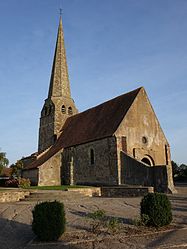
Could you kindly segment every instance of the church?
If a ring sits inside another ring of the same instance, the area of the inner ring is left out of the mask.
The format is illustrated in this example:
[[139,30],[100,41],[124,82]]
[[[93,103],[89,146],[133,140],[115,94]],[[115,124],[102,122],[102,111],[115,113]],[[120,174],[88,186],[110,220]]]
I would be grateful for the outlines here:
[[63,33],[62,18],[60,17],[55,51],[48,94],[41,111],[39,134],[38,152],[30,156],[23,159],[24,167],[22,172],[22,176],[30,179],[33,185],[48,186],[67,184],[74,185],[109,186],[129,185],[152,186],[158,191],[165,191],[174,192],[175,190],[173,183],[170,153],[170,147],[157,118],[144,88],[142,87],[123,94],[94,107],[80,113],[78,111],[71,95]]

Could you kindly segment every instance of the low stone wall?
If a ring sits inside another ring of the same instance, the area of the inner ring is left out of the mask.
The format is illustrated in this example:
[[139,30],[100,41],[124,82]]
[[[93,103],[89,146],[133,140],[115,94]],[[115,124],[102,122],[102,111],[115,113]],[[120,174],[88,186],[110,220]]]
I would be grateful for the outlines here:
[[77,192],[86,196],[92,197],[93,196],[101,196],[101,188],[72,188],[67,190],[70,192]]
[[102,187],[101,190],[101,196],[104,197],[132,197],[143,196],[148,193],[152,193],[154,192],[154,188],[152,187],[121,187],[117,186],[115,187]]
[[26,191],[16,191],[12,190],[14,191],[9,190],[11,191],[5,190],[7,191],[0,191],[0,202],[16,202],[20,200],[21,199],[25,198],[25,197],[30,195],[30,192]]

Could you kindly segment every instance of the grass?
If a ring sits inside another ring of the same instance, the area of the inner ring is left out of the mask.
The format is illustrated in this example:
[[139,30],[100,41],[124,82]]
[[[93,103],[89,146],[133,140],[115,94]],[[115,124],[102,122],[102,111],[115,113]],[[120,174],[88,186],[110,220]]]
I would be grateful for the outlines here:
[[30,186],[28,189],[44,190],[64,190],[64,191],[68,189],[75,188],[89,188],[89,186],[75,185],[72,186],[68,185],[62,185],[60,186]]

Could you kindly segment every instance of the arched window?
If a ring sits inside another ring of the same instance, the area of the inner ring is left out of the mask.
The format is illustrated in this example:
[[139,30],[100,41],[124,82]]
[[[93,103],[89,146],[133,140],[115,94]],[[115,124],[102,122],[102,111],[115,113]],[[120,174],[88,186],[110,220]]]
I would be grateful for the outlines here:
[[53,143],[55,143],[57,139],[57,135],[55,133],[53,136]]
[[66,109],[65,105],[62,105],[62,106],[61,110],[64,115],[66,113]]
[[73,112],[71,107],[68,107],[68,114],[71,115],[73,114]]
[[90,149],[90,163],[92,166],[95,162],[95,157],[94,150],[92,149]]
[[50,105],[48,109],[48,116],[52,111],[52,105]]

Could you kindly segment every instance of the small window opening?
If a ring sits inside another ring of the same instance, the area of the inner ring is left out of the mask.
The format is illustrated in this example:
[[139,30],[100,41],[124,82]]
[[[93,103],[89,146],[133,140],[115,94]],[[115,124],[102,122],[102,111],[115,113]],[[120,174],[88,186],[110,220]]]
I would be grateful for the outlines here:
[[95,162],[95,159],[94,150],[92,149],[90,149],[90,163],[92,166]]
[[64,115],[66,113],[66,109],[65,105],[62,105],[62,106],[61,110]]
[[53,136],[53,142],[55,143],[57,139],[57,135],[55,133]]
[[52,110],[52,106],[50,105],[48,110],[48,114],[50,114]]
[[70,106],[68,109],[68,114],[71,115],[73,114],[72,108]]
[[147,137],[143,136],[142,138],[142,142],[143,144],[147,144],[148,142],[148,141]]

